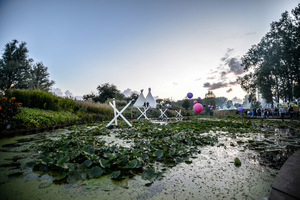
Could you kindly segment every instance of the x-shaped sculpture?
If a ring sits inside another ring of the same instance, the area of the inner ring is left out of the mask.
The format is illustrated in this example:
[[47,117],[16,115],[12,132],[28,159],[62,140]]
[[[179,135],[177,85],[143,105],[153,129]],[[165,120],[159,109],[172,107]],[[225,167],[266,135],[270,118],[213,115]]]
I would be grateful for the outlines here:
[[110,101],[109,104],[114,110],[114,117],[109,123],[106,127],[112,126],[111,125],[115,120],[115,125],[117,125],[117,118],[120,116],[131,128],[132,126],[122,114],[122,112],[126,110],[127,107],[131,104],[132,100],[130,100],[130,102],[119,112],[116,107],[115,104],[115,99],[113,99],[113,106]]
[[164,113],[168,110],[166,108],[163,112],[161,109],[159,109],[161,113],[160,117],[158,118],[164,119],[164,118],[168,119],[167,115]]
[[151,107],[149,106],[143,111],[138,107],[137,106],[138,110],[142,113],[141,114],[137,119],[138,120],[143,116],[144,116],[146,120],[150,120],[149,119],[146,115],[147,110]]
[[178,121],[182,119],[183,117],[181,114],[181,110],[179,111],[175,110],[177,114],[176,117],[177,122]]

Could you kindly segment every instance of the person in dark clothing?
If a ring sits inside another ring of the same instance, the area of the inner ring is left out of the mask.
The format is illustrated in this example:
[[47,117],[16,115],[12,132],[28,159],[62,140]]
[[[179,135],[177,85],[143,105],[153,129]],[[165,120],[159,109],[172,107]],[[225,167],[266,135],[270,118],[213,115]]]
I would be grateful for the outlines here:
[[289,111],[290,119],[293,120],[293,115],[294,111],[293,113],[294,110],[292,106],[293,105],[290,105],[288,111]]

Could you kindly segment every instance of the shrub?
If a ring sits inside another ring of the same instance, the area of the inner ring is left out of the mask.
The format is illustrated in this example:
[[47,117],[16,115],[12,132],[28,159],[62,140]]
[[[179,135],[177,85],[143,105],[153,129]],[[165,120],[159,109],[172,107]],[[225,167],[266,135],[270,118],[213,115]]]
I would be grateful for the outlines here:
[[76,105],[72,99],[58,97],[48,92],[44,92],[39,90],[26,90],[10,89],[6,91],[6,96],[11,97],[15,97],[20,101],[22,102],[24,107],[35,108],[57,111],[59,111],[64,110],[73,112],[73,111],[78,109]]
[[5,97],[1,97],[0,102],[0,122],[2,122],[2,124],[0,124],[0,126],[2,126],[7,123],[11,123],[12,120],[14,116],[18,114],[20,111],[19,107],[23,104],[21,103],[16,102],[16,98],[14,97],[9,98]]

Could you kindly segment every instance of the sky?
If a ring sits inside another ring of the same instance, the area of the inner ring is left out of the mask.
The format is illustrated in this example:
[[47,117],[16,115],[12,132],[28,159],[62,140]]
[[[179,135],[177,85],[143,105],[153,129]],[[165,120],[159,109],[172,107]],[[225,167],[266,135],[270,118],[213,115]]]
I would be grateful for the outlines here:
[[185,98],[188,92],[192,92],[194,96],[203,98],[210,89],[218,97],[243,99],[246,94],[236,82],[236,78],[243,75],[243,69],[241,65],[241,57],[247,53],[251,46],[259,43],[262,38],[270,29],[271,22],[279,20],[284,11],[290,12],[299,4],[299,0],[179,0],[0,0],[0,47],[2,56],[5,45],[15,39],[21,42],[26,42],[30,57],[36,62],[42,62],[48,69],[50,79],[55,81],[53,88],[65,95],[81,96],[92,92],[97,93],[97,86],[107,83],[114,84],[121,91],[139,91],[144,88],[144,96],[147,96],[149,86],[153,96],[178,100]]

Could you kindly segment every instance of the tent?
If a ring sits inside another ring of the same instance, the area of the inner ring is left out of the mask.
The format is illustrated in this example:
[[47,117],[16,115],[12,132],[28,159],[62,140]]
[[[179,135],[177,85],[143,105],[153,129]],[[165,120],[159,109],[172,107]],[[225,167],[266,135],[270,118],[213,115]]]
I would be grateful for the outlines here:
[[151,88],[148,89],[148,94],[146,98],[146,102],[148,102],[150,107],[152,108],[156,108],[156,101],[153,97],[151,93]]
[[133,106],[133,107],[140,108],[144,106],[144,105],[147,101],[143,94],[143,90],[141,90],[141,93],[136,101]]

